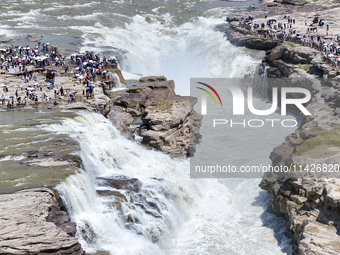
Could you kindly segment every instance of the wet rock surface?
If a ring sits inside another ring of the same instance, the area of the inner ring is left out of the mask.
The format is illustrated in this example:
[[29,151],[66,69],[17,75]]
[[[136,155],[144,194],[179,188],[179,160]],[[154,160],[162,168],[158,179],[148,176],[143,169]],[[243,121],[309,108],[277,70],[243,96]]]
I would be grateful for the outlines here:
[[[79,143],[67,138],[64,139],[57,139],[40,144],[36,145],[35,149],[30,148],[25,152],[27,158],[21,162],[30,167],[50,167],[65,166],[79,168],[81,164],[81,157],[76,153],[80,151]],[[63,148],[63,150],[51,149],[56,147]],[[48,150],[45,148],[49,146],[50,147]]]
[[154,149],[173,154],[188,155],[192,155],[195,150],[195,146],[200,138],[199,132],[202,116],[195,112],[193,108],[197,101],[195,98],[176,95],[174,91],[174,81],[167,81],[165,77],[153,77],[144,77],[140,79],[140,84],[132,87],[128,90],[128,94],[125,94],[115,99],[113,103],[114,105],[108,116],[112,123],[125,133],[129,137],[136,139],[141,136],[142,143]]
[[73,255],[84,254],[80,244],[75,237],[76,227],[75,223],[71,222],[66,212],[60,210],[60,206],[57,201],[57,197],[51,189],[43,188],[38,189],[24,190],[9,194],[4,194],[0,195],[0,254],[55,254],[71,254]]
[[123,189],[138,192],[140,189],[142,184],[141,183],[138,179],[134,178],[131,178],[124,176],[117,175],[110,178],[100,177],[97,178],[97,181],[98,185],[103,186],[108,186],[112,187],[116,189]]
[[[119,218],[123,223],[126,229],[133,230],[154,242],[157,242],[167,227],[164,224],[165,221],[170,220],[168,214],[169,208],[162,202],[162,198],[168,199],[169,194],[162,186],[163,179],[152,178],[148,184],[144,183],[137,179],[122,175],[113,175],[115,176],[103,177],[98,177],[96,182],[98,186],[97,190],[97,194],[102,197],[104,202],[111,210],[115,210]],[[145,220],[149,220],[153,221],[152,226],[146,227],[141,224],[139,224]],[[92,237],[89,234],[89,239]]]

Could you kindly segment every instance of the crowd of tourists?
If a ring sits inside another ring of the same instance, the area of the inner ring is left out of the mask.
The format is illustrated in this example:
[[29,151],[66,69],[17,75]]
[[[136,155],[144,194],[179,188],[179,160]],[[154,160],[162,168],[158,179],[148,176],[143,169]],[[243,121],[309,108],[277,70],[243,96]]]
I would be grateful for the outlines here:
[[33,70],[33,72],[35,68],[41,68],[49,65],[51,61],[58,61],[58,56],[57,49],[47,43],[38,43],[33,48],[29,47],[29,45],[21,46],[6,46],[0,49],[0,72],[6,74],[8,73],[13,74],[21,72],[28,72]]
[[[24,75],[25,89],[22,83],[16,87],[20,88],[13,93],[9,93],[7,85],[3,84],[3,90],[0,99],[1,104],[10,107],[17,105],[26,105],[30,102],[33,103],[41,101],[46,102],[54,101],[56,105],[60,99],[67,99],[68,103],[76,102],[76,92],[67,90],[60,86],[56,80],[58,75],[65,75],[73,77],[75,81],[83,86],[82,96],[88,98],[94,98],[95,81],[99,78],[107,81],[111,77],[108,68],[117,68],[117,59],[114,57],[102,57],[92,52],[86,52],[83,54],[72,54],[69,60],[58,54],[57,48],[51,46],[47,43],[39,43],[31,48],[27,45],[23,46],[11,46],[0,49],[0,61],[1,69],[0,74],[6,75],[10,74],[15,75]],[[37,72],[46,71],[46,83],[42,84],[37,82]],[[54,100],[51,95],[50,91],[54,91]],[[32,81],[34,84],[32,87]]]
[[101,58],[99,55],[92,52],[87,52],[84,54],[71,54],[71,62],[78,66],[76,75],[75,73],[75,78],[86,87],[83,94],[87,98],[94,97],[93,91],[94,87],[93,84],[97,77],[101,77],[103,79],[108,80],[110,77],[110,73],[106,70],[108,67],[113,68],[117,68],[117,59],[114,57],[110,57],[108,58],[105,56]]
[[[331,39],[326,39],[320,35],[320,29],[326,27],[326,36],[328,35],[330,28],[330,24],[325,22],[325,19],[321,19],[319,14],[315,14],[311,20],[305,20],[303,24],[306,30],[304,32],[299,30],[296,25],[297,23],[296,19],[290,15],[284,15],[282,20],[278,20],[271,18],[267,18],[267,14],[265,14],[265,20],[260,22],[257,21],[254,17],[250,15],[248,17],[239,19],[239,24],[249,30],[266,38],[278,39],[280,40],[289,41],[318,49],[319,50],[323,51],[325,57],[333,66],[340,66],[340,37],[338,34]],[[229,21],[235,21],[230,19],[229,19]]]

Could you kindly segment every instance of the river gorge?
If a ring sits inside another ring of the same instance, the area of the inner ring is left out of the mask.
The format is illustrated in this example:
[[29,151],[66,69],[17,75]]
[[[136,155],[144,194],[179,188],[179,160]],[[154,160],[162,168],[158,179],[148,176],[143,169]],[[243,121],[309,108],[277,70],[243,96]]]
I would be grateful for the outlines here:
[[[231,79],[248,78],[255,80],[257,96],[253,102],[261,109],[270,109],[271,103],[267,95],[267,77],[262,59],[272,68],[269,52],[234,46],[219,26],[229,14],[246,10],[258,1],[238,2],[193,0],[189,1],[126,1],[68,1],[62,0],[51,3],[39,0],[21,1],[17,0],[4,3],[0,8],[0,39],[5,44],[30,44],[28,35],[42,35],[41,41],[53,43],[64,56],[87,51],[115,57],[129,88],[128,93],[103,86],[103,93],[112,95],[111,100],[101,93],[100,106],[89,104],[81,107],[48,109],[41,105],[28,109],[0,109],[0,196],[6,196],[20,190],[40,189],[43,197],[44,213],[41,218],[46,218],[64,231],[58,238],[55,243],[66,243],[68,247],[55,250],[40,250],[52,253],[66,251],[62,254],[104,254],[130,255],[195,254],[203,255],[226,254],[293,254],[294,246],[289,222],[275,214],[271,207],[273,196],[260,188],[261,175],[232,178],[195,178],[190,171],[190,162],[213,162],[223,149],[229,164],[239,167],[246,165],[271,165],[270,155],[285,139],[304,123],[299,115],[289,112],[286,117],[276,111],[269,117],[278,121],[275,126],[268,124],[258,129],[246,128],[219,127],[212,133],[208,127],[216,116],[208,114],[201,119],[199,105],[194,106],[190,98],[190,78],[227,78]],[[29,224],[20,222],[1,230],[0,254],[25,254],[30,244],[21,236],[19,249],[6,250],[16,239],[6,238],[12,231],[19,235],[22,228],[35,228]],[[187,130],[195,131],[195,153],[186,135]],[[188,116],[195,116],[195,128],[189,127]],[[170,146],[166,145],[173,133],[179,138]],[[173,118],[166,131],[164,117]],[[158,103],[160,111],[152,104],[164,100],[172,105]],[[254,116],[247,110],[243,118],[249,120]],[[50,219],[51,203],[57,220]],[[11,198],[0,198],[2,208]],[[35,203],[33,198],[23,203],[23,207]],[[0,215],[0,221],[5,222],[7,215]],[[231,120],[234,116],[230,113],[224,119]],[[47,244],[45,240],[38,240],[39,245]],[[260,117],[260,121],[267,123],[268,119]],[[288,120],[290,125],[278,125]],[[226,102],[233,101],[229,95]]]

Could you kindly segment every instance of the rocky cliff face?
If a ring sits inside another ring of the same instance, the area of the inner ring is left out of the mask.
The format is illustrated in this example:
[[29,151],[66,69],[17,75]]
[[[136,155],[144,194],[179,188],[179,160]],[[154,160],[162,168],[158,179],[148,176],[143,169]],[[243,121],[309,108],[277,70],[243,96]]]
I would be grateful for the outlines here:
[[290,223],[290,227],[295,242],[296,254],[340,254],[340,239],[338,234],[340,229],[339,213],[340,191],[339,171],[333,172],[340,166],[340,121],[339,117],[340,109],[340,81],[339,72],[329,64],[324,61],[320,52],[308,47],[281,45],[267,52],[264,62],[268,65],[268,77],[286,77],[293,85],[307,88],[312,93],[312,99],[307,108],[312,115],[303,119],[300,127],[294,133],[287,137],[285,142],[273,150],[270,157],[274,165],[294,166],[300,171],[286,174],[269,174],[262,180],[260,187],[273,195],[272,207],[275,212],[285,217]]
[[[303,171],[294,172],[293,170],[286,174],[276,173],[267,174],[259,186],[273,195],[272,207],[274,211],[288,220],[295,247],[295,254],[304,255],[322,255],[329,254],[334,255],[340,253],[340,183],[339,179],[340,151],[340,72],[329,63],[317,49],[302,46],[292,43],[278,43],[264,44],[263,40],[245,29],[239,28],[232,24],[224,26],[225,32],[229,40],[236,45],[244,46],[255,49],[267,50],[263,62],[269,78],[275,79],[268,83],[268,90],[269,99],[271,86],[290,85],[307,88],[312,93],[312,98],[307,108],[311,112],[311,116],[302,118],[300,127],[279,146],[274,149],[270,156],[273,165],[277,166],[284,165]],[[323,167],[328,171],[333,168],[333,172],[323,173],[319,170]],[[314,172],[310,171],[315,166]],[[252,44],[258,44],[255,48]]]
[[302,70],[317,77],[326,79],[326,82],[332,82],[331,79],[336,77],[336,76],[340,75],[340,71],[327,62],[321,51],[310,47],[307,47],[291,43],[285,43],[277,46],[266,52],[266,56],[262,61],[269,67],[267,71],[268,77],[272,78],[285,77],[290,77],[293,73],[297,73],[298,76],[304,77],[305,75],[297,72],[298,70]]
[[[295,243],[297,254],[340,254],[340,239],[338,235],[339,227],[339,199],[340,181],[338,180],[339,172],[325,173],[321,174],[308,171],[313,168],[317,171],[324,169],[334,170],[333,167],[337,168],[340,163],[340,147],[339,92],[340,84],[336,79],[326,80],[319,80],[293,64],[289,64],[281,59],[284,66],[290,70],[289,78],[296,81],[304,79],[310,81],[304,84],[311,92],[313,96],[311,103],[307,107],[313,116],[303,119],[302,124],[296,132],[287,137],[285,142],[273,150],[270,157],[274,165],[296,166],[298,170],[303,169],[302,173],[276,174],[269,174],[262,180],[260,187],[273,195],[273,202],[272,206],[275,212],[284,216],[289,220]],[[274,68],[278,60],[272,60],[275,64],[268,69]]]
[[12,255],[37,254],[66,254],[79,255],[84,253],[78,240],[74,237],[76,232],[76,227],[75,223],[71,222],[66,212],[60,210],[60,204],[58,204],[58,197],[51,189],[43,188],[38,189],[25,190],[10,194],[0,194],[0,254]]
[[279,45],[280,41],[276,39],[273,39],[260,37],[255,33],[251,33],[247,28],[239,26],[239,22],[235,21],[227,24],[220,25],[216,27],[216,30],[223,32],[228,39],[231,43],[237,46],[243,46],[251,49],[264,50],[269,50],[273,48],[278,45]]
[[173,154],[192,155],[195,150],[195,146],[200,137],[199,131],[201,123],[202,116],[195,112],[193,108],[197,101],[195,98],[176,95],[174,91],[174,81],[167,81],[165,77],[145,77],[140,79],[140,84],[132,87],[128,90],[128,94],[123,95],[114,100],[114,105],[108,116],[112,123],[125,133],[129,137],[136,139],[141,136],[142,143],[154,149]]

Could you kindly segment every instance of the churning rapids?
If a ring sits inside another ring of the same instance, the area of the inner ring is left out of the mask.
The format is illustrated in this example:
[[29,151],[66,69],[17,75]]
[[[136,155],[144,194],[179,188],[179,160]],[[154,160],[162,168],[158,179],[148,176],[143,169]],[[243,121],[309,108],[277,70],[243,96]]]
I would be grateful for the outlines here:
[[[83,169],[67,178],[58,187],[73,220],[77,223],[80,242],[87,252],[106,250],[117,255],[148,255],[177,254],[190,255],[287,254],[291,253],[290,241],[284,236],[285,226],[283,221],[265,210],[269,203],[270,197],[258,188],[259,179],[189,179],[189,160],[172,158],[161,153],[152,151],[124,138],[104,117],[98,114],[81,112],[75,117],[62,118],[61,124],[40,124],[41,128],[53,135],[64,134],[80,142]],[[99,1],[81,0],[70,1],[12,0],[0,5],[0,34],[18,39],[18,43],[26,43],[26,34],[36,33],[44,35],[43,41],[56,44],[65,54],[87,50],[118,55],[119,64],[127,79],[141,75],[163,75],[175,80],[177,94],[189,95],[189,77],[241,77],[254,74],[264,54],[232,46],[214,27],[222,22],[227,14],[234,9],[247,7],[250,3],[229,3],[225,1],[210,0],[144,1],[108,0]],[[129,191],[119,190],[119,201],[109,196],[98,196],[98,192],[118,192],[102,184],[106,177],[112,177],[137,178],[136,187]],[[291,130],[280,133],[277,137],[261,138],[263,163],[267,161],[274,144],[279,144]],[[231,134],[233,147],[228,148],[236,153],[243,148],[238,146],[237,134]],[[254,135],[250,145],[259,142],[258,135]],[[268,146],[266,139],[272,142]]]
[[[285,230],[283,222],[270,213],[264,211],[269,196],[260,192],[258,187],[259,179],[231,179],[221,182],[215,179],[189,179],[189,160],[173,159],[161,153],[148,150],[125,138],[105,118],[98,114],[82,112],[78,117],[65,119],[62,124],[43,125],[43,129],[58,134],[66,134],[80,142],[83,168],[80,172],[67,178],[58,188],[65,202],[73,220],[77,222],[80,241],[87,251],[108,250],[115,254],[252,254],[284,254],[281,250],[288,247],[282,232]],[[120,206],[111,206],[117,204],[117,198],[97,196],[96,190],[117,191],[114,189],[103,186],[101,180],[117,175],[137,178],[141,184],[140,189],[119,190],[124,198],[119,200]],[[273,229],[279,232],[280,246],[275,238]]]

